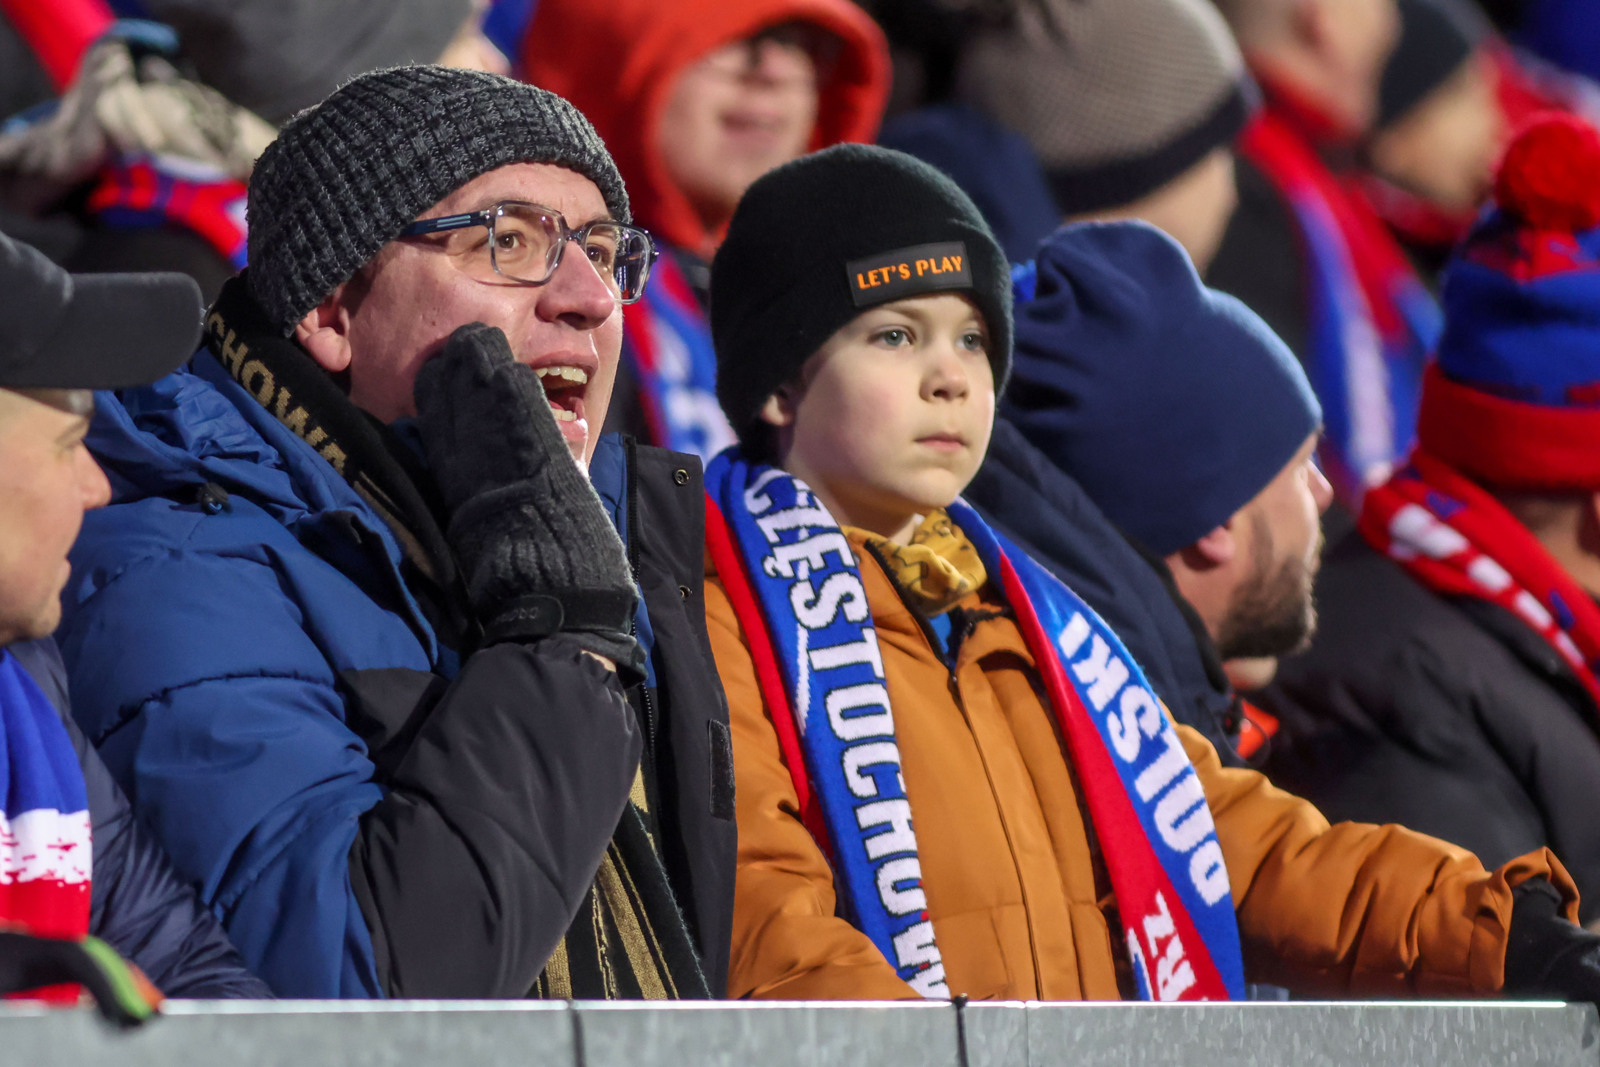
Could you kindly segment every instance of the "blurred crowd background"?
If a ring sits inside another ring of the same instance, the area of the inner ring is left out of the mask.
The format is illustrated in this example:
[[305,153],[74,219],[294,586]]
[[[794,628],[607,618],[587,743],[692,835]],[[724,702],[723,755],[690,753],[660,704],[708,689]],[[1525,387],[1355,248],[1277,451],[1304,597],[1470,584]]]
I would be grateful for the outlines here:
[[[1506,138],[1532,114],[1551,108],[1600,116],[1600,10],[1582,0],[901,0],[400,0],[2,0],[0,13],[0,183],[0,227],[76,271],[177,269],[195,277],[208,299],[245,263],[245,186],[253,161],[284,120],[360,72],[408,62],[437,62],[513,74],[569,97],[592,119],[621,165],[640,220],[669,251],[647,306],[630,310],[628,355],[610,426],[708,457],[732,439],[712,396],[713,363],[702,313],[705,267],[744,187],[778,162],[838,141],[876,141],[917,154],[952,175],[979,203],[1010,256],[1021,265],[1062,220],[1144,218],[1178,238],[1212,285],[1245,299],[1302,357],[1330,414],[1323,464],[1349,504],[1409,446],[1420,369],[1438,329],[1437,272],[1485,199]],[[1363,372],[1352,328],[1375,333],[1389,375]]]

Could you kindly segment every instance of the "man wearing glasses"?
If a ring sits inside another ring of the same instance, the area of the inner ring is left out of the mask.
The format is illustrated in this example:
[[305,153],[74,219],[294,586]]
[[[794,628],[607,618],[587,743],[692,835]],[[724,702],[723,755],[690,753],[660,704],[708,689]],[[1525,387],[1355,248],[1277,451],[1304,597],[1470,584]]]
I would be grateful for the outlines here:
[[623,306],[640,298],[655,255],[650,235],[629,224],[629,202],[612,160],[586,120],[559,96],[489,74],[411,66],[359,77],[290,122],[257,164],[249,189],[250,267],[228,283],[207,317],[207,343],[187,368],[148,388],[102,395],[89,444],[112,478],[113,504],[92,516],[79,543],[61,642],[75,683],[95,695],[77,715],[139,807],[274,992],[291,997],[706,997],[725,987],[735,845],[726,710],[706,639],[701,605],[703,502],[698,462],[600,435],[619,359]]

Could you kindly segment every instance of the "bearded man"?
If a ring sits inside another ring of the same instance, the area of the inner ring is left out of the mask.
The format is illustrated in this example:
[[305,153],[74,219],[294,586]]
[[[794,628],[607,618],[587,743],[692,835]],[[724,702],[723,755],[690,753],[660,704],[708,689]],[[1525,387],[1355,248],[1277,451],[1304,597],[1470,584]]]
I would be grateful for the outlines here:
[[1311,592],[1321,549],[1319,516],[1331,501],[1331,489],[1313,460],[1321,434],[1322,410],[1296,359],[1265,323],[1235,299],[1205,286],[1179,245],[1143,222],[1064,226],[1040,248],[1036,297],[1018,308],[1015,370],[985,466],[966,497],[1083,596],[1121,635],[1175,718],[1207,735],[1225,761],[1241,762],[1258,750],[1265,734],[1235,693],[1270,681],[1277,658],[1305,647],[1316,624]]

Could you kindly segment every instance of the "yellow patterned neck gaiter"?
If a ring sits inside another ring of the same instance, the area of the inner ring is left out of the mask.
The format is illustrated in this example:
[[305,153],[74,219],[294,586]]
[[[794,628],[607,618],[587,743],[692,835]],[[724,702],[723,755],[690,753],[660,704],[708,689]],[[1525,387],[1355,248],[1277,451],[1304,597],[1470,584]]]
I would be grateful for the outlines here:
[[974,547],[942,508],[929,514],[915,531],[909,545],[902,546],[869,531],[859,531],[914,607],[929,617],[945,613],[964,597],[982,587],[987,580],[987,572]]

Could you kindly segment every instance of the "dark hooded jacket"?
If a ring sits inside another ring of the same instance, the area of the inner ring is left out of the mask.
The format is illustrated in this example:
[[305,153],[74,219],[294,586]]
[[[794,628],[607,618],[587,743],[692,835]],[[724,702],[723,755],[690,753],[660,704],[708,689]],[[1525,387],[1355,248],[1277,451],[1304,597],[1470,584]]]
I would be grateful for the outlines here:
[[1314,802],[1330,819],[1397,823],[1470,849],[1488,866],[1541,845],[1560,855],[1582,893],[1580,913],[1585,924],[1600,918],[1600,827],[1592,807],[1600,797],[1600,711],[1554,649],[1513,614],[1481,600],[1440,596],[1419,583],[1353,532],[1328,552],[1317,582],[1319,632],[1309,652],[1284,662],[1260,703],[1281,721],[1264,769],[1274,783]]

